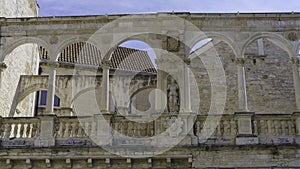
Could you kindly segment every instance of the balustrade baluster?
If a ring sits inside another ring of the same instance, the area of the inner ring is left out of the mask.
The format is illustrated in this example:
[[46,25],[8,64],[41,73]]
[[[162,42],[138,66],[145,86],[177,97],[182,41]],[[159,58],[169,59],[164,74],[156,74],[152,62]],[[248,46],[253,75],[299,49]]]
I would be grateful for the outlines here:
[[17,138],[18,130],[18,124],[13,124],[12,132],[13,131],[12,133],[14,134],[10,137],[14,138]]
[[8,122],[5,126],[5,136],[3,137],[8,138],[9,138],[11,130],[11,124],[9,123]]
[[30,138],[30,127],[31,123],[26,123],[25,134],[26,134],[26,138]]
[[24,132],[24,124],[22,121],[19,125],[19,138],[23,138]]
[[82,138],[83,136],[83,130],[82,123],[78,122],[78,128],[77,137]]
[[65,128],[63,138],[67,138],[70,137],[69,133],[70,135],[69,130],[70,123],[69,122],[65,122]]

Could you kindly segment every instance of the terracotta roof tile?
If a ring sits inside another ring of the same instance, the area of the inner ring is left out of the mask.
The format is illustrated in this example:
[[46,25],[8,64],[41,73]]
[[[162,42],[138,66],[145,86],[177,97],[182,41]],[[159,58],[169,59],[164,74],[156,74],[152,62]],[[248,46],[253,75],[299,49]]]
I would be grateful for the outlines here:
[[[154,66],[151,61],[150,57],[146,51],[123,47],[117,47],[115,51],[113,52],[111,60],[112,62],[112,68],[129,70],[138,71],[150,72],[151,73],[156,73]],[[99,66],[101,62],[101,53],[96,47],[91,44],[83,42],[78,42],[80,43],[75,43],[68,46],[62,51],[58,60],[60,62],[72,63]],[[45,60],[49,59],[48,52],[46,49],[40,46],[39,48],[40,54],[40,58]]]

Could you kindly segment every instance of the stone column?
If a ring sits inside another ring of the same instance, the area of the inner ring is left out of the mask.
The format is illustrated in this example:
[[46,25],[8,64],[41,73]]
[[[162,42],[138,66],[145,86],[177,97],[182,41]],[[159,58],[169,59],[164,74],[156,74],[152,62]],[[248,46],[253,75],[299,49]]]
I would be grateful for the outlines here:
[[1,89],[2,79],[2,75],[3,71],[7,68],[7,65],[3,62],[1,62],[0,65],[0,87]]
[[239,111],[242,112],[246,112],[248,111],[247,100],[246,87],[245,72],[244,65],[245,61],[244,58],[236,58],[235,62],[237,66],[238,82],[238,91]]
[[47,63],[50,68],[50,70],[48,80],[48,88],[47,93],[46,110],[46,114],[54,114],[54,104],[55,90],[56,74],[56,68],[59,67],[59,63],[55,62],[49,62]]
[[101,112],[105,113],[109,113],[109,68],[111,64],[111,62],[109,61],[103,61],[101,64],[102,70],[103,68],[102,79],[102,88],[101,95],[102,93],[101,102]]
[[[157,67],[157,90],[155,92],[155,111],[161,113],[159,112],[163,112],[166,107],[166,103],[167,104],[164,100],[164,96],[163,92],[167,89],[164,89],[164,81],[166,78],[166,76],[164,72],[162,71],[163,69],[164,64],[163,59],[157,59],[155,60]],[[165,95],[167,95],[167,92],[165,92]]]
[[190,64],[190,60],[186,59],[188,60],[185,60],[185,64],[183,64],[183,79],[182,77],[184,86],[183,93],[184,91],[183,106],[183,111],[187,113],[190,113],[191,111],[191,103],[190,86],[190,71],[188,65]]
[[299,66],[300,60],[299,56],[295,56],[297,57],[292,57],[291,60],[293,72],[293,77],[295,92],[295,96],[296,106],[297,112],[300,112],[300,83]]

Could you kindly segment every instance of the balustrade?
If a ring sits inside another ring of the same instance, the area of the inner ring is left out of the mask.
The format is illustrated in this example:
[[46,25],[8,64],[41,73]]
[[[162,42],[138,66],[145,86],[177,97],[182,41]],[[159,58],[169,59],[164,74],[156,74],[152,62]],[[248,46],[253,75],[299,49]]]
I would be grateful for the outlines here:
[[96,130],[95,125],[96,125],[92,118],[90,117],[62,117],[58,119],[56,123],[57,128],[56,129],[56,138],[84,138],[91,137],[95,131]]
[[[54,144],[53,146],[66,143],[64,140],[89,140],[99,136],[107,136],[106,139],[115,138],[115,139],[128,137],[133,138],[151,138],[158,135],[164,136],[168,136],[176,138],[180,135],[189,133],[186,129],[186,121],[177,115],[161,115],[161,116],[150,122],[142,122],[131,120],[122,116],[115,116],[103,118],[97,116],[85,117],[60,117],[54,116],[52,121],[48,119],[36,117],[28,118],[4,118],[0,119],[0,126],[2,146],[15,146],[20,143],[18,140],[28,140],[24,144],[34,146],[33,141],[40,139],[47,138],[47,131],[41,130],[47,130],[47,126],[41,124],[48,125],[48,122],[53,123],[54,131],[51,136],[59,144]],[[255,115],[251,117],[252,129],[253,134],[249,136],[258,138],[258,144],[278,144],[282,143],[297,144],[298,132],[297,126],[299,126],[298,116],[282,115]],[[244,137],[239,135],[239,120],[240,116],[236,115],[217,115],[213,116],[205,115],[198,115],[194,121],[193,132],[197,139],[199,144],[237,144],[236,138],[241,137],[240,142]],[[113,130],[102,130],[104,121],[106,120]],[[72,145],[75,141],[69,141],[67,145]],[[86,142],[80,142],[80,144],[87,145]],[[106,131],[110,133],[100,133]],[[8,143],[13,141],[13,145]]]
[[[198,116],[195,122],[194,127],[194,134],[199,137],[202,136],[207,136],[211,133],[210,137],[225,137],[232,138],[236,136],[237,134],[238,129],[237,120],[233,116],[215,117],[211,119],[210,120],[209,116]],[[218,120],[220,117],[220,121],[215,121]],[[209,131],[213,131],[214,132],[209,132]]]
[[288,136],[295,135],[296,131],[295,130],[295,123],[292,118],[285,117],[284,116],[279,118],[269,117],[270,118],[262,117],[257,117],[253,120],[254,128],[254,134],[264,136]]
[[29,138],[33,138],[37,137],[39,130],[39,120],[36,118],[7,118],[4,120],[2,120],[1,127],[1,138],[7,138],[11,139],[16,138],[22,138],[26,139]]

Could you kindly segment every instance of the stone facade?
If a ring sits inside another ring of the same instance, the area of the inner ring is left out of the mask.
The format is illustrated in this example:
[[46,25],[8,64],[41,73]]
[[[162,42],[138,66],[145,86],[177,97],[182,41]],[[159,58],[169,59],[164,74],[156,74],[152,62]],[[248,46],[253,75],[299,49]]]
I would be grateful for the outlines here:
[[[0,164],[2,168],[165,168],[300,168],[299,158],[300,130],[300,114],[299,37],[299,13],[239,14],[199,14],[181,13],[169,14],[165,13],[125,16],[100,16],[41,18],[8,18],[23,16],[35,16],[37,7],[33,1],[1,1],[2,16],[8,17],[0,19],[1,36],[0,57],[0,93],[0,113],[4,117],[0,119]],[[119,44],[130,39],[141,40],[155,49],[158,73],[140,72],[111,68],[111,55]],[[98,48],[102,56],[100,65],[86,65],[57,62],[57,57],[66,47],[79,42],[89,43]],[[46,108],[39,107],[37,116],[32,116],[35,91],[47,90]],[[37,50],[40,45],[48,51],[48,57],[40,62]],[[189,51],[198,43],[206,39],[210,40],[193,52]],[[54,107],[54,96],[60,97],[60,107]],[[41,74],[35,75],[39,66]],[[132,106],[136,107],[140,112],[135,111]]]

